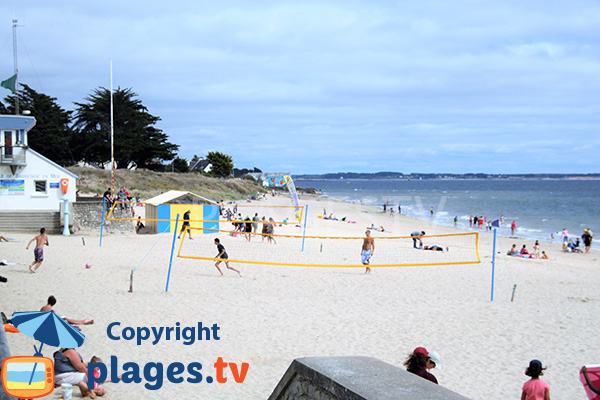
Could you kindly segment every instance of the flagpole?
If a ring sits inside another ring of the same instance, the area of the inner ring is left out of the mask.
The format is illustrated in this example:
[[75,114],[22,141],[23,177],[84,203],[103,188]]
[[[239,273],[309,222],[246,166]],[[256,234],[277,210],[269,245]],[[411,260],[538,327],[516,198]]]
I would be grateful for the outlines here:
[[111,169],[112,189],[113,196],[115,192],[114,175],[114,169],[115,171],[114,164],[114,132],[113,109],[113,76],[112,63],[112,59],[110,59],[110,119],[111,141]]
[[16,76],[15,87],[15,115],[19,115],[19,99],[18,76],[18,67],[17,44],[17,25],[18,19],[12,19],[13,25],[13,47],[14,67],[14,71]]

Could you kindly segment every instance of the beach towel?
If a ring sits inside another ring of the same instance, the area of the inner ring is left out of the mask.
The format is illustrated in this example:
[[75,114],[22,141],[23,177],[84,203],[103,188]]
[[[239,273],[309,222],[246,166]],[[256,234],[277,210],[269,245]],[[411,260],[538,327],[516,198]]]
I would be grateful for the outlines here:
[[[587,373],[589,378],[591,382],[596,388],[600,388],[600,365],[586,365],[587,369]],[[595,393],[590,390],[587,383],[582,371],[580,369],[580,380],[582,383],[589,400],[600,400],[600,395]]]

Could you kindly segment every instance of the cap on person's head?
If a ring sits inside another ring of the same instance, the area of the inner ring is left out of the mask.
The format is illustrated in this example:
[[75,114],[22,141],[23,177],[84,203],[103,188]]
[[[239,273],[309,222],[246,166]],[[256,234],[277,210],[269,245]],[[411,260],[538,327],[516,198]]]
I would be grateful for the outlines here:
[[430,355],[429,354],[426,348],[422,347],[418,347],[414,349],[413,354],[413,355],[417,355],[419,353],[424,354],[426,356]]
[[542,362],[536,359],[532,359],[529,364],[529,368],[537,368],[541,369],[542,367]]
[[430,351],[429,354],[430,359],[435,363],[437,369],[442,369],[441,356],[435,351]]

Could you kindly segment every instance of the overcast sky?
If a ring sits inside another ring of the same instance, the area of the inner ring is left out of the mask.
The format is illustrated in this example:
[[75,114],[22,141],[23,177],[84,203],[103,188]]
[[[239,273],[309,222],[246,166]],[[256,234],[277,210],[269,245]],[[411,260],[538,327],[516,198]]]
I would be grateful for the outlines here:
[[[4,0],[0,5],[0,81],[13,75],[12,18],[18,19],[19,80],[56,99],[68,111],[99,87],[110,87],[110,58],[113,62],[114,87],[132,88],[153,115],[162,118],[158,125],[180,149],[178,154],[185,159],[217,150],[231,155],[237,168],[257,167],[264,171],[302,173],[399,171],[404,172],[577,173],[600,172],[600,4],[597,0],[521,1],[255,1],[76,1]],[[11,92],[1,87],[2,100]]]

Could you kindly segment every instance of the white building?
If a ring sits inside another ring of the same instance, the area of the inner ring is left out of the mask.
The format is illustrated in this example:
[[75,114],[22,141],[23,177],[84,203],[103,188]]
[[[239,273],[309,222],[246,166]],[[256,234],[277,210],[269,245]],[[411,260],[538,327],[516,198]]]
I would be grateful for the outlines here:
[[28,210],[59,212],[61,200],[65,196],[71,202],[76,201],[76,190],[77,176],[64,168],[29,148],[27,139],[28,131],[35,126],[36,121],[34,117],[17,115],[0,115],[0,210],[5,211],[21,211]]

